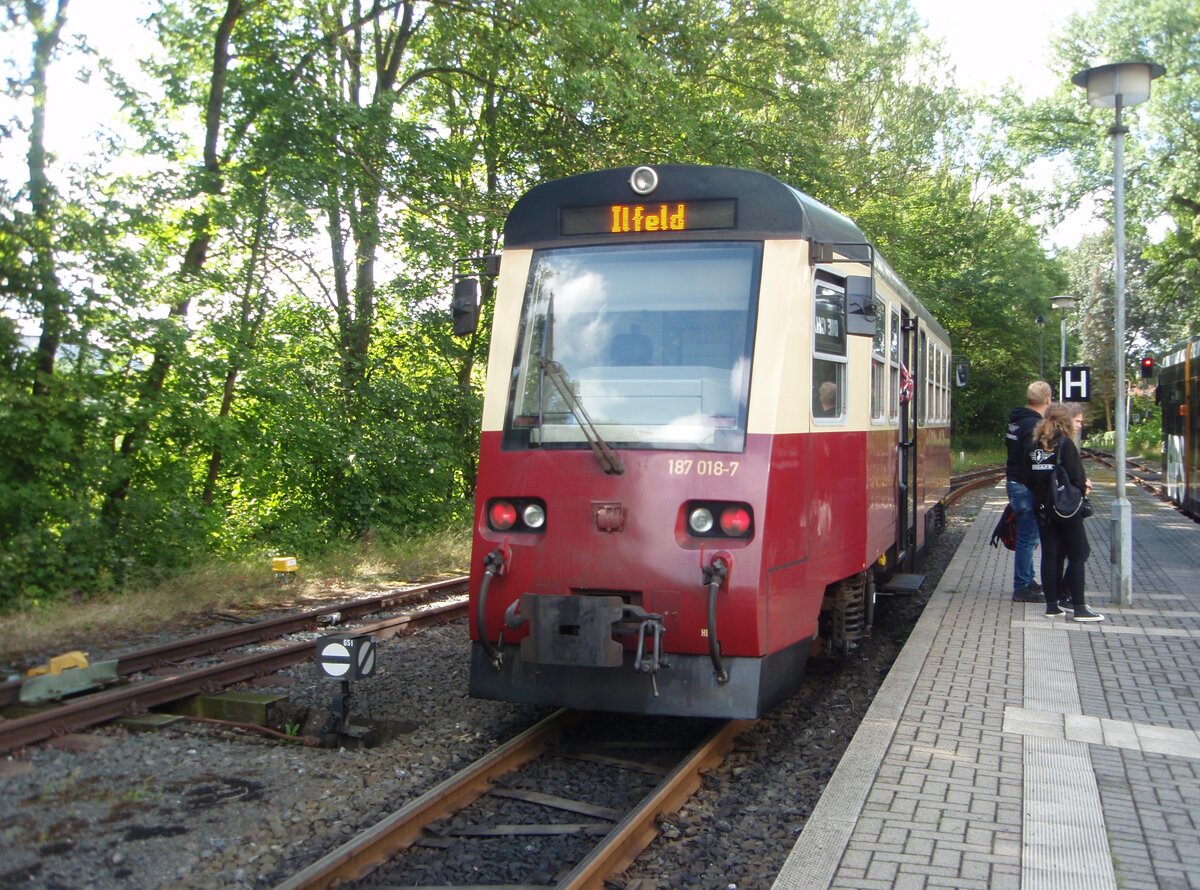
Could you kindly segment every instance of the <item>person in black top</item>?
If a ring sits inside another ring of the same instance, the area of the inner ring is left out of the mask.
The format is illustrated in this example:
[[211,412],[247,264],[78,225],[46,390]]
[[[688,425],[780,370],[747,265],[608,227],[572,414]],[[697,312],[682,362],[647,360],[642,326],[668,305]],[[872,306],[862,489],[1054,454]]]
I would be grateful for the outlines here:
[[1078,514],[1066,520],[1055,516],[1049,504],[1049,495],[1058,462],[1065,467],[1071,482],[1086,495],[1092,488],[1086,476],[1079,450],[1073,441],[1074,425],[1069,408],[1060,404],[1052,404],[1034,430],[1034,445],[1027,457],[1028,478],[1036,507],[1037,523],[1042,547],[1041,568],[1047,617],[1058,617],[1066,614],[1059,604],[1059,597],[1069,595],[1073,606],[1073,620],[1080,623],[1104,621],[1104,616],[1093,611],[1084,601],[1084,567],[1090,551],[1083,519]]
[[814,415],[818,417],[838,417],[837,398],[837,384],[832,381],[825,381],[819,386],[817,404],[814,409]]
[[1029,450],[1033,447],[1033,430],[1050,404],[1052,397],[1049,384],[1039,380],[1030,384],[1027,389],[1027,405],[1011,409],[1005,435],[1007,450],[1006,475],[1006,491],[1011,507],[1017,518],[1017,538],[1014,556],[1014,569],[1013,602],[1042,602],[1043,589],[1034,579],[1033,552],[1039,538],[1032,497],[1026,476]]

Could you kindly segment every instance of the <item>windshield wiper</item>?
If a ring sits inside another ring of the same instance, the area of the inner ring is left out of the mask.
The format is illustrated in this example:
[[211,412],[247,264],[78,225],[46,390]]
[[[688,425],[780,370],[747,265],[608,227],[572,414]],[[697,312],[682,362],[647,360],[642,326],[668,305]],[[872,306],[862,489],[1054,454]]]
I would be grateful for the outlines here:
[[606,443],[573,391],[566,373],[562,366],[557,362],[543,358],[539,362],[545,378],[549,379],[579,425],[592,451],[604,472],[610,475],[620,475],[624,473],[624,466],[618,454]]

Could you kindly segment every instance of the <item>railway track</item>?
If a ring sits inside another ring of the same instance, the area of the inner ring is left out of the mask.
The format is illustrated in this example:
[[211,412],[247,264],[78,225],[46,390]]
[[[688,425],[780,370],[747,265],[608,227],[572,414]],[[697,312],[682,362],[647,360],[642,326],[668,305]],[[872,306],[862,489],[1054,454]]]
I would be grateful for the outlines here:
[[[449,596],[465,593],[468,579],[465,575],[377,596],[325,606],[299,613],[247,624],[157,646],[144,648],[119,656],[116,671],[119,677],[129,676],[198,656],[211,655],[294,633],[313,630],[320,626],[323,618],[337,618],[329,624],[337,625],[379,612],[416,604],[435,596]],[[11,680],[0,683],[0,708],[19,703],[23,680]]]
[[[47,711],[0,721],[0,753],[77,731],[123,716],[135,716],[174,701],[203,692],[210,692],[267,675],[312,656],[312,642],[304,641],[234,658],[196,669],[179,668],[178,673],[75,697]],[[333,618],[339,628],[374,613],[416,604],[427,598],[465,593],[468,578],[461,576],[408,589],[239,626],[124,654],[117,659],[116,676],[127,679],[148,671],[168,668],[190,658],[208,656],[318,628],[323,618]],[[450,622],[465,613],[465,601],[408,614],[356,628],[355,634],[368,634],[381,639],[416,630],[428,624]],[[1002,469],[990,468],[954,477],[947,503],[976,488],[994,483],[1003,473]],[[0,708],[20,704],[23,679],[0,683]]]
[[[1160,497],[1165,497],[1161,468],[1157,466],[1153,466],[1142,460],[1126,457],[1127,478],[1139,485],[1146,490]],[[1083,455],[1094,459],[1110,468],[1115,468],[1115,454],[1090,448],[1083,450]]]
[[[700,787],[701,773],[719,765],[739,737],[753,726],[755,721],[726,721],[710,726],[699,741],[670,767],[638,760],[630,761],[598,754],[594,743],[567,755],[596,764],[616,782],[622,771],[640,772],[659,779],[624,812],[613,807],[529,789],[528,784],[545,784],[545,777],[528,776],[532,765],[551,755],[564,736],[591,721],[614,720],[611,715],[596,717],[578,711],[560,710],[464,769],[277,886],[277,890],[301,890],[330,887],[347,880],[360,880],[393,862],[408,850],[425,843],[444,850],[448,838],[527,837],[570,834],[580,838],[603,835],[567,873],[554,878],[556,888],[602,888],[607,878],[624,870],[659,833],[658,821],[663,814],[677,810]],[[490,798],[492,802],[510,800],[591,820],[586,822],[535,821],[518,824],[479,824],[488,821],[493,808],[485,807],[483,816],[466,818],[467,826],[437,825]],[[390,874],[378,876],[388,885],[417,886],[407,873],[397,881]],[[517,845],[516,849],[538,856],[532,845]],[[623,746],[637,749],[639,740],[629,740]],[[534,871],[542,864],[535,862],[525,867]],[[564,774],[577,775],[569,766]]]
[[[314,656],[311,640],[279,646],[198,668],[180,668],[177,674],[132,683],[74,698],[45,711],[0,721],[0,752],[71,733],[123,716],[133,716],[198,693],[209,692],[267,675]],[[212,654],[316,628],[319,616],[340,613],[338,627],[369,614],[418,603],[422,598],[465,591],[466,577],[459,577],[400,592],[327,607],[295,616],[287,616],[138,651],[118,659],[117,673],[125,677],[200,655]],[[386,639],[465,616],[467,607],[465,597],[450,602],[353,627],[353,634]],[[12,681],[0,687],[0,705],[19,702],[22,681]]]
[[993,486],[1005,477],[1005,467],[986,467],[951,477],[950,493],[946,497],[945,503],[949,505],[968,492],[984,487]]

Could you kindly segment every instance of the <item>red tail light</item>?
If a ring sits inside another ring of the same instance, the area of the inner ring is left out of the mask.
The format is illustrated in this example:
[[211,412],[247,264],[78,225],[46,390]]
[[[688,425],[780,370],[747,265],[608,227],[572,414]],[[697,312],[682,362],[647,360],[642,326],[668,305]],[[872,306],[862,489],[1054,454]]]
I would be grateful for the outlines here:
[[510,530],[515,523],[517,518],[517,511],[512,503],[505,501],[496,501],[490,505],[488,513],[489,525],[494,529],[501,531]]
[[744,535],[750,528],[751,520],[749,512],[741,507],[730,507],[721,512],[720,523],[722,531],[728,536],[737,537]]
[[751,506],[745,503],[707,500],[701,501],[687,501],[683,506],[682,525],[681,530],[690,537],[706,539],[738,539],[749,540],[754,535],[754,521]]
[[547,521],[546,505],[541,498],[503,497],[490,500],[486,507],[486,523],[492,531],[520,533],[534,533],[541,534],[545,532]]

